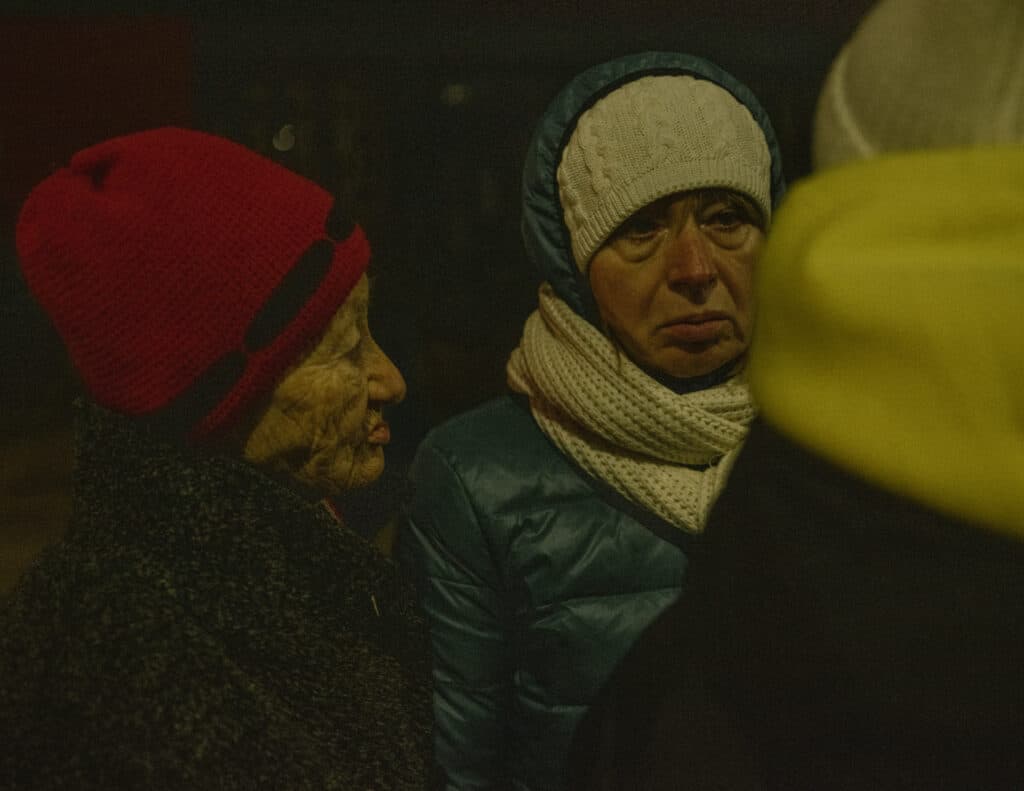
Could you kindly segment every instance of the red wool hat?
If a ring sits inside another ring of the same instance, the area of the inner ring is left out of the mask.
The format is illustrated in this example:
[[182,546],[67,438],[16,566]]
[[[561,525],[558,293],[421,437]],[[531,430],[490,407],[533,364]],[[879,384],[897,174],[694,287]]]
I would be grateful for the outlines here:
[[16,231],[17,250],[26,282],[55,325],[89,393],[102,406],[129,416],[150,417],[198,440],[238,419],[259,396],[269,394],[286,371],[316,343],[369,264],[370,250],[363,232],[335,209],[331,195],[312,182],[235,143],[202,132],[164,128],[111,139],[80,152],[31,192],[20,214]]

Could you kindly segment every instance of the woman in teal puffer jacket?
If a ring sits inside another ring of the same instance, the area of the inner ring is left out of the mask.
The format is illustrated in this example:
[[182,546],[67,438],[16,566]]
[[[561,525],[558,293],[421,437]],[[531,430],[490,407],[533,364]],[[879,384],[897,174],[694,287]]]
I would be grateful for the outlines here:
[[753,315],[751,276],[773,208],[784,190],[777,145],[768,118],[748,89],[710,62],[677,53],[644,53],[601,64],[579,75],[555,98],[539,124],[527,154],[523,185],[523,233],[528,253],[543,275],[538,305],[507,365],[511,395],[490,402],[431,431],[419,450],[411,472],[417,490],[398,551],[416,570],[433,634],[436,749],[451,788],[553,789],[563,787],[566,755],[575,726],[618,661],[646,626],[676,598],[685,572],[688,544],[699,534],[755,412],[742,374]]

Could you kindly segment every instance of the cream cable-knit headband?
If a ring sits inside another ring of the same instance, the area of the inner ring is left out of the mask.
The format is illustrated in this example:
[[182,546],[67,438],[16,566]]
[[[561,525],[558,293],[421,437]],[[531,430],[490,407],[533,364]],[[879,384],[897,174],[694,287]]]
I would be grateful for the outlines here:
[[726,90],[709,81],[685,75],[643,77],[614,90],[582,114],[564,150],[557,174],[564,219],[570,234],[574,258],[581,271],[612,232],[633,213],[653,201],[676,192],[711,187],[730,188],[747,195],[757,203],[767,223],[771,216],[771,157],[763,132],[748,110]]

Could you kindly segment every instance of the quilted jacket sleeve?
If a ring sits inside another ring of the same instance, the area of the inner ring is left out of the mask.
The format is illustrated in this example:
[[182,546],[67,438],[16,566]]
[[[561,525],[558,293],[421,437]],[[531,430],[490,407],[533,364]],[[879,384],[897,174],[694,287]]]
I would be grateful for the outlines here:
[[508,743],[506,726],[511,700],[511,667],[506,614],[500,575],[473,500],[456,458],[431,444],[429,437],[417,454],[411,473],[416,492],[398,549],[399,555],[417,577],[424,608],[430,621],[433,652],[433,701],[437,760],[448,776],[448,789],[477,789],[502,787],[506,774],[503,753]]

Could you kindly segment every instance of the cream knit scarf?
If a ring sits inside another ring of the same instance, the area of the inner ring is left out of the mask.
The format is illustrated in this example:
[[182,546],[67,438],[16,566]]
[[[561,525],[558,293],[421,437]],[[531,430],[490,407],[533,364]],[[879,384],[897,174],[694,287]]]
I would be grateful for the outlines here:
[[626,357],[598,329],[576,314],[545,284],[540,288],[539,307],[526,321],[523,338],[507,364],[508,383],[513,390],[529,396],[532,413],[543,432],[583,469],[611,486],[627,498],[682,529],[694,532],[702,531],[708,512],[725,482],[755,411],[746,383],[739,377],[701,391],[678,395],[651,378]]

